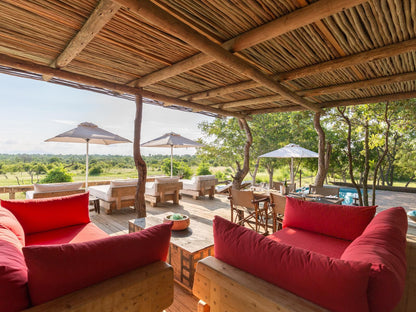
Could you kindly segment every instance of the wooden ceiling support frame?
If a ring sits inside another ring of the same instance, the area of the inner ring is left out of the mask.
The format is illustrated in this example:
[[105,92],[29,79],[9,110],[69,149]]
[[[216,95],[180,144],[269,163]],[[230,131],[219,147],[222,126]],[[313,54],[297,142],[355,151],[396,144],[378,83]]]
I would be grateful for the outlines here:
[[120,4],[130,10],[141,16],[150,23],[186,42],[195,48],[212,57],[218,62],[246,76],[251,79],[256,81],[271,90],[278,93],[287,99],[307,108],[314,111],[320,111],[320,108],[315,104],[297,95],[284,86],[276,82],[256,68],[232,54],[220,46],[214,43],[190,27],[178,20],[149,1],[145,0],[115,0]]
[[201,111],[205,111],[225,116],[230,116],[238,118],[247,118],[247,115],[234,112],[225,111],[220,109],[175,98],[129,86],[121,84],[110,82],[87,76],[58,69],[43,65],[35,64],[30,62],[0,54],[0,65],[7,67],[25,71],[58,78],[69,81],[110,90],[117,92],[136,95],[138,94],[144,97],[160,101],[171,103],[171,104],[198,110]]
[[[284,81],[288,81],[306,77],[312,75],[322,72],[326,72],[339,69],[363,64],[368,62],[399,55],[416,50],[416,39],[411,39],[409,40],[393,44],[379,48],[347,56],[317,64],[283,73],[271,76],[274,79],[278,79]],[[252,88],[259,87],[261,85],[250,80],[246,80],[232,85],[232,89],[228,86],[212,89],[180,97],[181,99],[194,100],[200,100],[241,91]],[[301,92],[296,93],[307,96]]]
[[56,59],[51,65],[53,67],[62,68],[68,65],[88,44],[102,29],[112,18],[117,12],[121,6],[118,4],[110,0],[101,0],[95,9],[80,30],[69,43],[64,50]]
[[245,106],[270,102],[279,101],[283,100],[283,97],[279,95],[273,95],[269,96],[261,97],[247,99],[236,101],[220,103],[219,104],[211,105],[214,107],[218,107],[222,109],[232,108],[234,107]]
[[[370,97],[354,99],[339,100],[337,101],[331,101],[320,103],[321,108],[331,108],[335,107],[348,106],[368,104],[381,102],[392,101],[404,100],[416,98],[416,91],[410,91],[412,92],[407,92],[392,94]],[[298,111],[302,111],[306,110],[305,108],[297,105],[291,105],[289,106],[284,106],[276,108],[270,108],[254,110],[247,113],[250,115],[263,114],[270,113],[283,112]]]
[[[291,31],[312,23],[319,21],[324,18],[332,15],[341,11],[358,5],[369,0],[321,0],[294,11],[288,14],[233,38],[222,44],[222,47],[232,52],[238,52]],[[167,67],[144,76],[133,82],[138,86],[143,87],[160,81],[204,65],[215,60],[207,55],[200,53]]]

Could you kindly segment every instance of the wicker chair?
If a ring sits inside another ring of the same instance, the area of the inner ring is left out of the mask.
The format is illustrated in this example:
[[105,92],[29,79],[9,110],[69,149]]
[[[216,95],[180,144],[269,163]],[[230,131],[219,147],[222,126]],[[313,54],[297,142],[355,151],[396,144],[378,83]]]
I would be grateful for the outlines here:
[[319,186],[309,185],[309,193],[312,194],[317,194],[325,196],[335,196],[339,197],[339,193],[340,189],[339,187],[331,186]]
[[[268,202],[269,198],[265,196],[257,199],[253,191],[242,191],[231,189],[231,196],[229,196],[230,203],[231,209],[231,222],[244,226],[246,224],[252,229],[259,233],[262,229],[264,234],[268,233]],[[260,203],[263,203],[263,207],[260,206]]]

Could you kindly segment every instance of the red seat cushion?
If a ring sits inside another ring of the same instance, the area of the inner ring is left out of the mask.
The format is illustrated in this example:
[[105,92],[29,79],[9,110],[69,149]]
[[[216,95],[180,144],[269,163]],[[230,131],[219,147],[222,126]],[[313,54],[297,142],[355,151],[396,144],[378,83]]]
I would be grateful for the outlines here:
[[326,204],[317,202],[304,201],[289,197],[286,198],[285,214],[283,222],[283,228],[288,227],[297,228],[343,239],[352,241],[362,233],[374,216],[376,210],[376,206],[353,206]]
[[299,229],[287,227],[266,237],[268,238],[284,244],[300,248],[322,254],[331,257],[339,259],[345,250],[351,242],[346,240],[339,239],[321,234],[307,231]]
[[22,226],[26,235],[55,229],[80,224],[90,223],[88,207],[89,195],[88,193],[52,198],[25,200],[1,200],[1,206],[11,211],[16,217]]
[[76,243],[89,241],[108,237],[108,235],[91,222],[86,224],[72,226],[49,231],[31,234],[26,237],[26,246],[37,245],[64,244],[65,243]]
[[29,306],[29,298],[27,284],[28,280],[27,269],[22,251],[21,250],[23,246],[21,242],[11,230],[3,228],[0,228],[0,311],[9,311],[7,312],[21,311]]
[[25,243],[25,234],[23,229],[21,225],[14,215],[14,214],[9,211],[9,210],[2,207],[0,207],[0,227],[3,228],[11,230],[17,237],[21,242],[24,247]]
[[407,218],[406,213],[402,207],[398,207],[388,209],[377,214],[360,237],[353,241],[349,247],[344,252],[340,259],[349,260],[358,260],[372,263],[371,267],[369,283],[369,303],[371,311],[375,311],[379,312],[390,311],[397,305],[403,293],[406,276],[406,256],[405,252],[406,246]]
[[368,279],[370,264],[352,261],[348,262],[331,258],[312,252],[278,243],[246,228],[242,227],[216,216],[214,222],[214,248],[215,257],[229,264],[298,295],[332,311],[368,311],[367,294]]
[[80,243],[68,244],[24,247],[23,250],[29,272],[29,290],[32,304],[37,305],[74,291],[157,261],[165,261],[167,256],[171,232],[171,223],[163,224],[135,233],[118,236],[108,237],[104,239]]

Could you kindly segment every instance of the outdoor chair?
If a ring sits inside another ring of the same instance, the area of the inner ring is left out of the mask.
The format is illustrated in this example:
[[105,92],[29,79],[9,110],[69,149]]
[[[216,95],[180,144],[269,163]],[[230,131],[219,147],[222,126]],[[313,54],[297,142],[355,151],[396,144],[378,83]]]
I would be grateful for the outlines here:
[[273,220],[273,233],[277,231],[282,229],[283,219],[285,210],[286,200],[286,196],[280,194],[274,193],[270,193],[270,204],[272,212]]
[[34,199],[43,198],[58,197],[84,193],[85,189],[82,188],[83,182],[73,182],[69,183],[60,183],[38,184],[34,183],[34,191],[26,191],[26,199]]
[[340,189],[339,187],[331,186],[319,186],[309,185],[309,194],[317,194],[325,196],[335,196],[339,197],[339,193]]
[[[243,191],[231,189],[231,196],[229,196],[230,203],[231,209],[231,222],[235,223],[242,226],[247,225],[252,229],[259,233],[263,228],[264,234],[268,234],[268,202],[269,198],[265,196],[260,197],[256,197],[254,191]],[[263,207],[259,206],[263,202]]]
[[181,196],[183,194],[189,195],[193,197],[193,199],[198,199],[199,196],[209,195],[210,200],[214,198],[215,189],[215,185],[216,185],[218,181],[214,175],[201,175],[199,176],[195,176],[190,180],[182,179],[179,181],[183,183],[183,188],[180,192]]

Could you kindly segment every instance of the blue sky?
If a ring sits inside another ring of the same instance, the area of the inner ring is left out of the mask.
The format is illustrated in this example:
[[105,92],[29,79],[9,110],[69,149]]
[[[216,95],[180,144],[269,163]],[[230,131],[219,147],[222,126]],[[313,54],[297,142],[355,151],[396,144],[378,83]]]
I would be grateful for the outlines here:
[[[70,143],[44,142],[44,140],[75,127],[80,123],[86,121],[94,123],[100,127],[129,139],[133,141],[133,128],[135,109],[135,102],[96,93],[58,85],[46,82],[0,74],[0,153],[9,154],[19,153],[62,154],[85,154],[85,144]],[[194,140],[200,137],[201,133],[197,126],[200,121],[212,121],[213,118],[199,114],[182,112],[153,105],[145,104],[143,110],[142,143],[172,131]],[[132,144],[90,145],[90,154],[133,155]],[[166,148],[143,148],[141,152],[145,155],[152,154],[169,154],[170,150]],[[175,154],[194,154],[195,149],[189,148],[187,149],[175,149]]]

